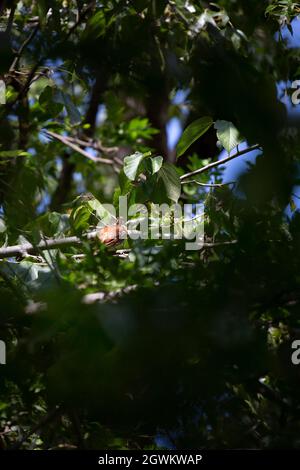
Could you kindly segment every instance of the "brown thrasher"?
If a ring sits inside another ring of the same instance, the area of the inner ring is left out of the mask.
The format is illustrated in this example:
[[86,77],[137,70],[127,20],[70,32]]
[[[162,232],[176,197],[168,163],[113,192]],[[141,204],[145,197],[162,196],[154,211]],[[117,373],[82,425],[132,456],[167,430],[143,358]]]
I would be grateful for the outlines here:
[[115,223],[115,224],[102,227],[97,234],[98,239],[107,246],[110,247],[117,245],[123,242],[126,237],[125,236],[127,233],[127,229],[125,225],[120,224],[120,222]]

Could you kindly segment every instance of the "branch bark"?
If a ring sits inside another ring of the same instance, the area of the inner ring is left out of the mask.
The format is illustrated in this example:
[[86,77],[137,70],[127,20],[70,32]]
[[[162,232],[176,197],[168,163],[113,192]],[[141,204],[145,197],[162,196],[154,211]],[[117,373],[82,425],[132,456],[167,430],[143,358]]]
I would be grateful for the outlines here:
[[182,184],[195,184],[199,186],[207,187],[212,188],[218,188],[231,185],[235,185],[236,184],[235,182],[221,183],[211,183],[213,184],[207,183],[202,183],[195,180],[191,180],[187,181],[183,181]]
[[[99,230],[86,233],[85,238],[80,238],[76,236],[54,239],[50,239],[42,241],[36,245],[29,243],[0,248],[0,259],[10,258],[18,256],[34,255],[38,254],[42,251],[54,249],[64,248],[70,246],[81,246],[85,239],[92,240],[99,237]],[[204,243],[201,247],[201,249],[218,247],[221,246],[233,245],[239,242],[236,240],[232,240],[230,241],[216,242],[208,243]],[[122,254],[125,250],[117,250],[116,254]],[[102,242],[108,246],[110,245],[103,238]]]
[[[26,243],[3,248],[0,248],[0,259],[2,259],[19,256],[23,256],[29,254],[37,254],[41,251],[53,249],[62,248],[69,246],[77,246],[83,244],[83,239],[76,236],[61,238],[44,240],[36,245],[30,243]],[[95,239],[99,231],[93,231],[86,234],[86,238],[89,240]]]
[[10,35],[13,25],[14,17],[16,9],[16,4],[13,4],[11,7],[10,13],[6,30],[6,34]]
[[97,163],[104,163],[109,165],[113,165],[114,164],[114,160],[112,159],[108,159],[100,157],[96,157],[90,154],[74,143],[69,138],[56,133],[51,131],[45,131],[46,135],[51,137],[61,142],[65,145],[71,148],[75,151],[79,153],[89,159]]

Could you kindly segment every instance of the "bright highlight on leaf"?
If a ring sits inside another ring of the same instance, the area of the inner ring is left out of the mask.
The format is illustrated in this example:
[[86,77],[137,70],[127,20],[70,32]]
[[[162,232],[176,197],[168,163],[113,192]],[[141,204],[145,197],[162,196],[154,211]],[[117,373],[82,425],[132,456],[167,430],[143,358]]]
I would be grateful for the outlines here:
[[239,132],[236,128],[231,122],[222,120],[217,120],[214,126],[217,131],[217,137],[221,144],[229,154],[242,140],[240,136]]
[[177,158],[184,154],[189,147],[198,139],[204,134],[205,134],[212,125],[213,121],[211,117],[206,116],[196,120],[189,125],[184,131],[177,145]]
[[9,150],[7,151],[0,151],[0,158],[11,158],[23,156],[30,156],[30,153],[27,152],[22,150]]
[[[150,151],[145,153],[137,152],[131,155],[124,158],[124,172],[128,179],[132,181],[134,181],[138,175],[142,172],[142,168],[141,164],[145,158],[152,156]],[[156,164],[157,166],[158,164],[158,160]],[[161,157],[156,157],[159,158],[163,158]]]
[[144,154],[139,152],[135,152],[135,153],[131,155],[124,158],[124,172],[128,179],[132,181],[134,181],[135,180],[138,173],[139,167],[145,156]]
[[158,172],[162,166],[163,162],[163,157],[161,156],[155,156],[157,157],[153,157],[149,160],[151,160],[152,174],[154,174]]

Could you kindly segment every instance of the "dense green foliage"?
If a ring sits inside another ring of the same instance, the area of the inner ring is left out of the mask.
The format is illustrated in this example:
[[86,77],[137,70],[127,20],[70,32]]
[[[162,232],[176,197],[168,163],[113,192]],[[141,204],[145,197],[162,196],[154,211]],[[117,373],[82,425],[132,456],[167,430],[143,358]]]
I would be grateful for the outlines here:
[[[295,204],[294,186],[299,184],[300,128],[297,119],[291,122],[277,96],[276,83],[299,78],[299,49],[289,49],[280,32],[285,25],[292,31],[292,20],[300,11],[300,5],[292,1],[250,0],[217,0],[213,3],[193,0],[21,1],[0,2],[0,76],[6,85],[6,104],[0,105],[0,244],[4,247],[30,242],[36,248],[41,241],[77,236],[83,243],[0,259],[0,288],[1,302],[0,337],[7,345],[7,365],[0,365],[0,447],[34,449],[79,448],[113,449],[154,448],[158,445],[181,448],[255,448],[298,447],[300,427],[300,368],[291,363],[291,345],[299,331],[300,275],[300,216]],[[84,236],[106,214],[103,203],[117,203],[119,196],[127,196],[131,203],[144,203],[148,207],[157,202],[205,203],[205,244],[199,251],[187,251],[183,240],[127,240],[120,251]],[[256,161],[232,184],[222,185],[222,165],[208,166],[224,148],[228,153],[243,141],[259,149]],[[167,145],[166,123],[177,116],[185,129],[176,152]],[[189,96],[182,102],[175,98],[184,91]]]

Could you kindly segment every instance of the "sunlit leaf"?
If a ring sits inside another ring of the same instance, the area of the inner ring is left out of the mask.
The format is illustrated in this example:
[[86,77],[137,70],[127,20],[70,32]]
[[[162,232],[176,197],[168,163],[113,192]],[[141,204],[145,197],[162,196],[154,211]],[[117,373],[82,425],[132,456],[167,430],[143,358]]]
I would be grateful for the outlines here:
[[124,158],[124,172],[128,179],[132,181],[134,181],[136,178],[138,174],[139,168],[141,163],[145,157],[145,155],[139,152],[135,152],[135,153],[131,155]]
[[177,158],[184,154],[189,147],[207,131],[212,126],[213,122],[212,118],[207,116],[196,120],[189,125],[184,131],[177,145]]
[[159,156],[155,157],[151,157],[150,161],[151,161],[152,170],[152,174],[154,174],[158,172],[161,168],[163,163],[163,157]]
[[236,147],[242,140],[239,132],[234,125],[230,122],[222,120],[216,121],[214,126],[217,131],[217,136],[220,142],[225,149],[228,153]]
[[30,156],[30,153],[27,152],[22,150],[10,150],[8,151],[0,151],[0,159],[1,157],[6,158],[11,158],[23,156]]

